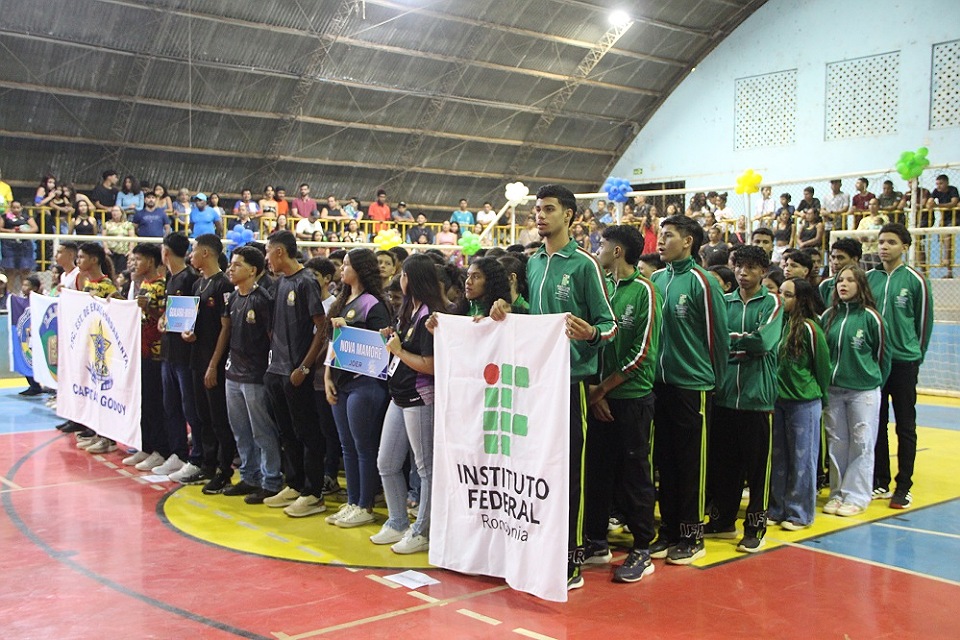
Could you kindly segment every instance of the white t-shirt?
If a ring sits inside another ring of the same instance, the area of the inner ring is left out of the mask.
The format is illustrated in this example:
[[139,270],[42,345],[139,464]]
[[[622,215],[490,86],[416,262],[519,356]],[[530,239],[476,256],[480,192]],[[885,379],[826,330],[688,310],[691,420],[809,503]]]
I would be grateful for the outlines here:
[[60,279],[60,283],[63,288],[77,290],[78,286],[77,287],[79,272],[79,268],[75,266],[71,271],[61,274]]
[[495,221],[498,217],[497,212],[493,210],[489,212],[482,210],[476,214],[477,222],[481,224],[485,227]]
[[312,237],[313,233],[317,231],[323,231],[323,226],[320,220],[318,218],[315,222],[311,222],[309,218],[302,218],[297,223],[295,229],[297,235],[307,235]]

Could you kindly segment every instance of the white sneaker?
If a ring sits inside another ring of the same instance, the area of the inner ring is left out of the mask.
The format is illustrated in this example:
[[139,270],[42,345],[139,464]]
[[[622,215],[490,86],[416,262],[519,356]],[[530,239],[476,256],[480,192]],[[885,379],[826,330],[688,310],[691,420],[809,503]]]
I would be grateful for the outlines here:
[[325,518],[325,522],[331,525],[335,525],[340,518],[346,515],[357,507],[356,506],[348,503],[343,503],[335,513]]
[[338,518],[335,524],[339,527],[344,528],[352,528],[368,524],[376,521],[373,513],[366,510],[355,505],[353,509],[348,513]]
[[127,457],[122,460],[122,464],[129,466],[133,466],[138,464],[149,457],[147,453],[142,451],[138,451],[133,454]]
[[100,437],[97,435],[86,437],[81,437],[77,439],[76,444],[76,448],[81,449],[85,449],[93,445],[99,441]]
[[284,512],[287,516],[294,517],[304,517],[317,514],[326,511],[326,507],[323,498],[309,495],[301,495],[290,505],[284,508]]
[[185,464],[176,454],[171,454],[163,463],[152,467],[150,470],[152,474],[168,476],[173,473],[180,470]]
[[139,471],[149,471],[164,462],[163,456],[159,453],[153,452],[146,459],[135,465],[135,469]]
[[168,475],[168,479],[177,482],[181,482],[183,479],[200,471],[199,467],[187,461],[179,470]]
[[429,550],[429,539],[422,535],[414,535],[408,530],[407,534],[398,542],[390,548],[395,553],[403,555],[417,553]]
[[409,528],[402,531],[397,530],[385,523],[379,532],[370,537],[370,541],[378,545],[395,544],[404,538]]
[[278,493],[273,496],[264,499],[263,504],[271,508],[278,508],[290,506],[300,497],[300,493],[296,490],[288,486],[286,486]]
[[113,452],[117,449],[116,443],[110,439],[105,437],[100,437],[91,445],[85,449],[88,453],[95,454],[101,454]]

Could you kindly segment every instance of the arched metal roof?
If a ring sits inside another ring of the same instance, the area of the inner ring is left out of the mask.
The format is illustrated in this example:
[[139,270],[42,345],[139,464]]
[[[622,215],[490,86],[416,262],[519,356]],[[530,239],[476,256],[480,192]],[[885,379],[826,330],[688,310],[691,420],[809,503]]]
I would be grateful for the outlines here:
[[236,193],[245,185],[258,192],[264,184],[283,184],[291,194],[296,184],[310,182],[315,194],[357,195],[368,202],[377,188],[387,188],[391,201],[403,200],[423,206],[502,199],[503,184],[519,179],[532,186],[555,180],[580,191],[595,189],[649,118],[690,69],[766,0],[674,0],[625,5],[632,22],[612,27],[607,20],[615,0],[264,0],[0,0],[0,139],[4,180],[22,186],[37,184],[40,175],[51,172],[63,179],[90,186],[107,166],[173,187]]

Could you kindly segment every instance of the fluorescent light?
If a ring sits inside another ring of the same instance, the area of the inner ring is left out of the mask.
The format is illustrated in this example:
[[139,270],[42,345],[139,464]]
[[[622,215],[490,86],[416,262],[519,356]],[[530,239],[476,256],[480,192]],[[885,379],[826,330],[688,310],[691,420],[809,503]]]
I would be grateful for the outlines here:
[[621,26],[631,22],[631,18],[627,12],[622,10],[615,10],[610,13],[608,18],[609,22],[612,26]]

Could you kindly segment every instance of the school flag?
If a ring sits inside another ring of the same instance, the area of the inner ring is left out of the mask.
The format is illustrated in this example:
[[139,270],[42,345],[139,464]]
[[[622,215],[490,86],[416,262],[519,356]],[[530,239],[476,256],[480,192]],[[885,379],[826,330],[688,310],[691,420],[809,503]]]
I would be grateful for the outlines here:
[[140,309],[135,301],[97,298],[82,292],[63,290],[59,298],[58,349],[63,357],[59,358],[57,412],[59,416],[86,425],[101,435],[137,448],[141,447],[140,419],[141,413],[141,356]]
[[8,315],[10,325],[9,330],[9,352],[11,371],[27,377],[33,377],[33,371],[32,356],[30,344],[31,326],[31,315],[28,300],[20,296],[11,295],[7,297]]
[[456,571],[503,577],[511,587],[551,601],[566,602],[568,509],[570,345],[565,335],[563,314],[532,316],[511,313],[502,323],[441,314],[435,337],[435,440],[429,560],[432,564]]
[[31,318],[35,318],[31,332],[30,345],[33,356],[34,376],[38,383],[43,386],[54,389],[58,388],[57,378],[58,346],[58,298],[32,293],[30,293],[29,306]]

